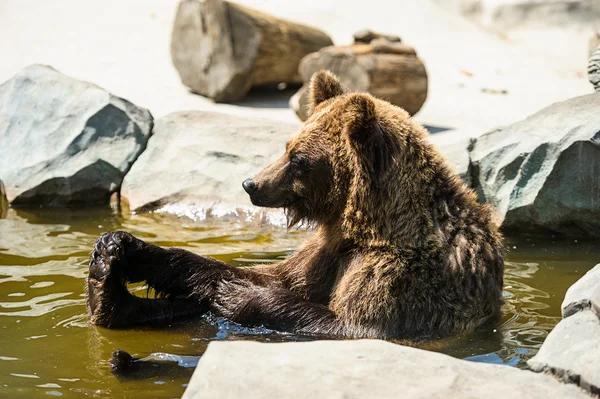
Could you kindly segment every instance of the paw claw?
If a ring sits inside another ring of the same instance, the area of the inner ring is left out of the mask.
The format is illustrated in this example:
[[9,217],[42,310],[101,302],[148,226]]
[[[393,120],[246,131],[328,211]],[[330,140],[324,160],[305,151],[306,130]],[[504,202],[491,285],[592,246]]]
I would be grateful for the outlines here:
[[95,251],[101,254],[106,258],[112,257],[119,258],[123,256],[125,252],[125,247],[129,233],[117,231],[118,232],[111,232],[103,234],[96,242],[95,247]]
[[104,262],[100,260],[96,260],[92,259],[89,265],[89,278],[92,278],[98,281],[103,281],[106,277],[108,275],[109,271]]

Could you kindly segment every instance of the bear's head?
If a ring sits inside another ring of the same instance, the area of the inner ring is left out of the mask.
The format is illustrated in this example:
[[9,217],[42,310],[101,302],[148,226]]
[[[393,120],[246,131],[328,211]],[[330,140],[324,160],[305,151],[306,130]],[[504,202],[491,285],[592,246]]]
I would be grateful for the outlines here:
[[397,219],[390,226],[389,219],[402,215],[403,209],[414,201],[412,190],[427,182],[417,170],[421,167],[427,168],[428,146],[420,146],[427,134],[421,127],[411,121],[408,114],[404,110],[364,93],[350,93],[345,90],[335,76],[325,70],[313,75],[309,88],[310,102],[309,118],[302,126],[300,132],[287,143],[285,153],[276,161],[253,178],[244,181],[243,186],[254,205],[273,208],[280,207],[285,208],[290,226],[301,221],[320,224],[336,223],[350,230],[361,230],[373,238],[382,234],[389,228],[399,228]]

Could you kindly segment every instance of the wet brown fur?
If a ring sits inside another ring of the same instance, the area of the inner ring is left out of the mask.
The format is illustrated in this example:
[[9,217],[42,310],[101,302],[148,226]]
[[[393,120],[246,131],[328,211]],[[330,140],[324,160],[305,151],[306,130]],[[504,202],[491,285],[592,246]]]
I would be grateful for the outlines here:
[[[492,222],[489,207],[477,203],[475,194],[459,179],[427,137],[427,132],[410,118],[404,110],[366,94],[346,93],[335,77],[325,71],[314,75],[311,85],[311,115],[297,136],[290,141],[283,156],[252,179],[257,187],[250,197],[255,206],[285,207],[290,225],[305,222],[315,225],[315,233],[297,252],[281,263],[239,269],[181,250],[155,247],[123,232],[108,233],[100,239],[93,254],[88,282],[88,305],[92,322],[111,327],[121,327],[154,319],[166,319],[210,309],[237,322],[302,333],[356,338],[411,339],[417,337],[439,337],[472,330],[499,314],[503,281],[503,258],[501,236]],[[111,275],[117,275],[115,287],[129,281],[145,281],[162,295],[162,299],[142,303],[116,288],[118,295],[106,294]]]

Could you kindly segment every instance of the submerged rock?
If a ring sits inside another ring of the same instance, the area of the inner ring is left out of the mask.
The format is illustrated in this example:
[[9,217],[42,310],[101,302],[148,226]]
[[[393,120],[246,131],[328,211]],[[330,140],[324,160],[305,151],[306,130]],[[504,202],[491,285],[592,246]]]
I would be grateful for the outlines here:
[[456,359],[446,355],[375,340],[359,340],[355,341],[322,341],[295,343],[211,342],[196,369],[183,398],[290,398],[478,398],[487,399],[491,397],[520,398],[590,398],[575,385],[565,385],[548,376],[505,366],[472,362]]
[[497,209],[497,221],[508,231],[541,231],[563,233],[568,235],[600,237],[600,94],[590,94],[554,104],[518,123],[492,131],[477,138],[470,151],[471,184],[478,193],[481,201],[491,203]]
[[184,214],[196,218],[231,216],[245,218],[254,212],[263,212],[262,208],[252,208],[250,201],[241,184],[244,179],[254,176],[263,168],[283,154],[286,142],[296,130],[296,126],[268,120],[246,118],[211,112],[195,111],[173,113],[157,120],[146,150],[139,158],[125,178],[122,187],[122,198],[128,202],[131,209],[140,212],[160,209],[174,213]]
[[33,206],[58,207],[108,204],[112,193],[117,192],[125,175],[144,148],[151,133],[153,118],[149,112],[111,94],[95,85],[68,77],[47,66],[33,65],[24,69],[11,79],[0,86],[0,173],[5,184],[8,200],[15,206]]

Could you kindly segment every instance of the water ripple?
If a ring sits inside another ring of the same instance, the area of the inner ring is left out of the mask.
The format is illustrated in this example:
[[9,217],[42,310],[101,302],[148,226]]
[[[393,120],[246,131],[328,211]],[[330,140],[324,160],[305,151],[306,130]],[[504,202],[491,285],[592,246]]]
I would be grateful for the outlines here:
[[0,316],[16,316],[35,317],[47,314],[56,310],[71,306],[79,306],[85,303],[85,299],[68,299],[58,300],[56,299],[72,295],[73,295],[72,291],[65,293],[54,293],[36,297],[30,299],[25,301],[15,302],[0,302],[0,308],[9,309],[28,308],[30,309],[7,312],[0,312]]

